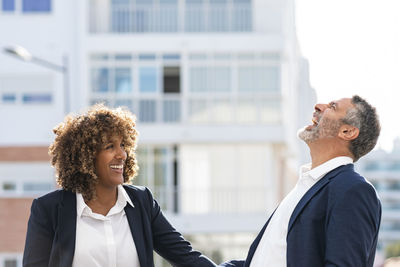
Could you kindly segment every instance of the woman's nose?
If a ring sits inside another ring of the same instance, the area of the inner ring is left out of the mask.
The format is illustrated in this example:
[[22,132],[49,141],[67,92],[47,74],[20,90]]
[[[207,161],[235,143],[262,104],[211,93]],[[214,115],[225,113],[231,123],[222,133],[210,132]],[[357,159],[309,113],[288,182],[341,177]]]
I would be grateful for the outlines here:
[[127,156],[127,154],[123,147],[119,146],[119,148],[117,152],[117,158],[119,158],[123,160],[125,160]]

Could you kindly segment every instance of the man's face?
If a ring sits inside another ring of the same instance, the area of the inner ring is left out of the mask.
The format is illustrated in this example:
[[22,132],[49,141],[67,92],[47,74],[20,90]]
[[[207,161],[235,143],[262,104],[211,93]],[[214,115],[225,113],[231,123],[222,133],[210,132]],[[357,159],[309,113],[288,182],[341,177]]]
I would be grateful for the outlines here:
[[318,140],[328,138],[332,138],[336,137],[342,124],[341,120],[346,116],[348,110],[353,107],[352,103],[350,98],[344,98],[337,101],[333,101],[328,104],[316,104],[315,109],[312,120],[313,124],[307,126],[300,130],[299,130],[298,134],[299,138],[308,143],[314,142]]

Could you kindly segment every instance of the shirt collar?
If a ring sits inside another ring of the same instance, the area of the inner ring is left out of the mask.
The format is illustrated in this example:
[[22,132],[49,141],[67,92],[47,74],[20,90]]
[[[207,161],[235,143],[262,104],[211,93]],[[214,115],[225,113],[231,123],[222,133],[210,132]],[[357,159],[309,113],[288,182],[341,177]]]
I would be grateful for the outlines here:
[[350,157],[344,156],[340,156],[327,161],[320,165],[312,169],[311,168],[311,163],[301,166],[300,171],[300,177],[308,176],[315,180],[319,180],[321,178],[329,172],[336,168],[340,166],[349,164],[353,163],[353,159]]
[[[117,189],[118,191],[118,195],[117,200],[115,204],[111,210],[110,209],[109,215],[111,215],[121,211],[127,204],[128,202],[133,208],[134,206],[130,198],[126,192],[122,185],[118,185]],[[81,193],[76,193],[77,205],[77,217],[81,217],[85,209],[91,213],[91,210],[84,201],[83,197]]]

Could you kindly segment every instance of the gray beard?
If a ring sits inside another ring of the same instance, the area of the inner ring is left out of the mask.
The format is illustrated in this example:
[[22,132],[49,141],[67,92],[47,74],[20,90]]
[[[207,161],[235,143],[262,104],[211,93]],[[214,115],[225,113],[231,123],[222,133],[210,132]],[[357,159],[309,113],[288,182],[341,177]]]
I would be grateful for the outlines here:
[[306,127],[298,131],[298,137],[302,140],[307,143],[310,143],[322,138],[332,138],[336,136],[342,124],[340,121],[325,118],[320,120],[319,125],[315,126],[309,130],[306,129]]

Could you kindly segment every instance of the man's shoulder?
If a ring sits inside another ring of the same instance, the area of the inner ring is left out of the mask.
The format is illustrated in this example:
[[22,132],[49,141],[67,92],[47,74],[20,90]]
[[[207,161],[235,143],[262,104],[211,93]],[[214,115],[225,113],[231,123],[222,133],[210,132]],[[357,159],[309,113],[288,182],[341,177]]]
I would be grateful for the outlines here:
[[339,194],[345,194],[345,193],[353,190],[360,191],[368,191],[375,195],[376,191],[372,184],[360,174],[354,170],[353,164],[348,164],[352,166],[351,167],[347,165],[343,166],[337,168],[337,172],[331,177],[329,185],[330,191],[335,192]]

